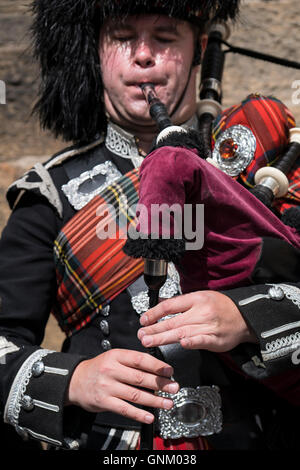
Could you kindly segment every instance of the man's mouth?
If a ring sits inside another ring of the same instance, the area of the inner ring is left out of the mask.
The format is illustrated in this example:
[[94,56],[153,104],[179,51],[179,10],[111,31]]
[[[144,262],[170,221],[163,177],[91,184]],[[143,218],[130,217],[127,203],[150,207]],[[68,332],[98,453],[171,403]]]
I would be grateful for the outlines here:
[[155,87],[157,86],[161,86],[165,85],[165,81],[161,79],[154,78],[148,77],[150,78],[137,79],[139,80],[133,79],[132,81],[130,80],[126,83],[124,83],[128,86],[131,86],[142,87],[140,86],[146,83],[152,83]]
[[138,94],[143,94],[142,87],[143,85],[147,83],[147,84],[151,83],[156,91],[157,92],[159,92],[159,90],[162,86],[162,84],[158,82],[153,82],[155,81],[147,80],[149,81],[138,82],[132,85],[136,88],[136,89],[138,92]]

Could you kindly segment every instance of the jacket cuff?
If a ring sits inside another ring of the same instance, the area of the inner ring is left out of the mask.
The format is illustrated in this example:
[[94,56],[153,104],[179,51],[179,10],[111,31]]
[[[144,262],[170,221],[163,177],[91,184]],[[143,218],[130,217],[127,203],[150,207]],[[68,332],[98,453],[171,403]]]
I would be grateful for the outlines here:
[[[11,387],[4,411],[4,421],[14,426],[17,432],[25,439],[34,438],[59,447],[73,448],[77,446],[76,441],[65,434],[65,429],[69,427],[65,422],[64,415],[69,413],[63,413],[68,407],[64,407],[66,392],[75,367],[86,357],[43,349],[38,349],[25,360],[18,372]],[[76,409],[78,414],[83,413],[80,408],[73,407],[72,418],[76,420]]]
[[[272,283],[239,288],[222,292],[233,300],[248,325],[255,335],[259,346],[251,345],[245,345],[244,352],[244,361],[241,361],[241,354],[242,346],[237,348],[240,365],[244,371],[255,378],[265,378],[298,366],[300,360],[300,288],[294,284]],[[233,350],[231,357],[235,357],[235,351]]]

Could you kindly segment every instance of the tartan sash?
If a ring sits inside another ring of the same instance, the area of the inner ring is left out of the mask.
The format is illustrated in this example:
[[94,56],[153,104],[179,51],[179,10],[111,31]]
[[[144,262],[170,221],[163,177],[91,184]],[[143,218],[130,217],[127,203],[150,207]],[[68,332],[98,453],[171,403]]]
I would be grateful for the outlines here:
[[[134,219],[135,213],[130,214],[128,209],[138,202],[139,170],[134,169],[117,180],[97,195],[72,218],[61,230],[54,243],[54,254],[58,288],[52,311],[58,322],[61,329],[69,336],[78,331],[90,321],[121,292],[125,289],[143,273],[144,264],[142,259],[136,259],[126,256],[122,249],[126,241],[127,227]],[[99,231],[103,233],[110,228],[116,228],[112,237],[111,233],[105,238],[99,238]]]

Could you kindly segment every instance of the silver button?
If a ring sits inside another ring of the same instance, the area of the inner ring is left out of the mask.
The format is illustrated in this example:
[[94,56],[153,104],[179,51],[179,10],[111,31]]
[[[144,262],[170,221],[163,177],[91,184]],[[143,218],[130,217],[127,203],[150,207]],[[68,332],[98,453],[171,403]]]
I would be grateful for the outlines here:
[[29,411],[33,410],[34,408],[34,403],[32,398],[28,395],[24,395],[22,399],[21,400],[21,405],[24,410]]
[[109,341],[105,339],[106,340],[102,340],[101,343],[101,345],[104,351],[110,350],[112,347],[110,341]]
[[110,305],[108,305],[102,309],[100,313],[104,316],[108,316],[110,312]]
[[100,328],[103,334],[108,335],[109,333],[109,325],[107,321],[108,320],[101,320],[100,324]]
[[38,377],[43,374],[44,370],[45,372],[45,367],[43,362],[42,361],[38,361],[34,363],[32,367],[32,373],[33,377]]
[[282,300],[285,296],[284,291],[278,286],[272,286],[272,287],[268,289],[268,293],[269,297],[273,300]]
[[67,446],[69,450],[78,450],[80,446],[78,441],[71,438],[65,438],[64,441],[65,445]]

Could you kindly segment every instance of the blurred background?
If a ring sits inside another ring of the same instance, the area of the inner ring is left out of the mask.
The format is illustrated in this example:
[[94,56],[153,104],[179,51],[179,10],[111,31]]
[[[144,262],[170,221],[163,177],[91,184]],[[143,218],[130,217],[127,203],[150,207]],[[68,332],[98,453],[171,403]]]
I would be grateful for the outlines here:
[[[5,197],[8,186],[36,162],[47,160],[52,154],[69,144],[55,139],[49,133],[41,130],[36,118],[31,115],[31,110],[36,98],[39,81],[39,71],[31,55],[29,30],[31,22],[30,0],[0,0],[0,80],[6,84],[6,104],[0,104],[0,234],[10,213]],[[228,41],[236,46],[246,47],[254,50],[300,62],[300,27],[299,0],[242,0],[240,20],[231,31]],[[300,70],[288,68],[230,53],[226,58],[223,85],[223,108],[235,104],[252,92],[273,95],[284,102],[293,112],[297,122],[300,127]],[[51,317],[47,328],[43,346],[58,350],[64,337]]]

